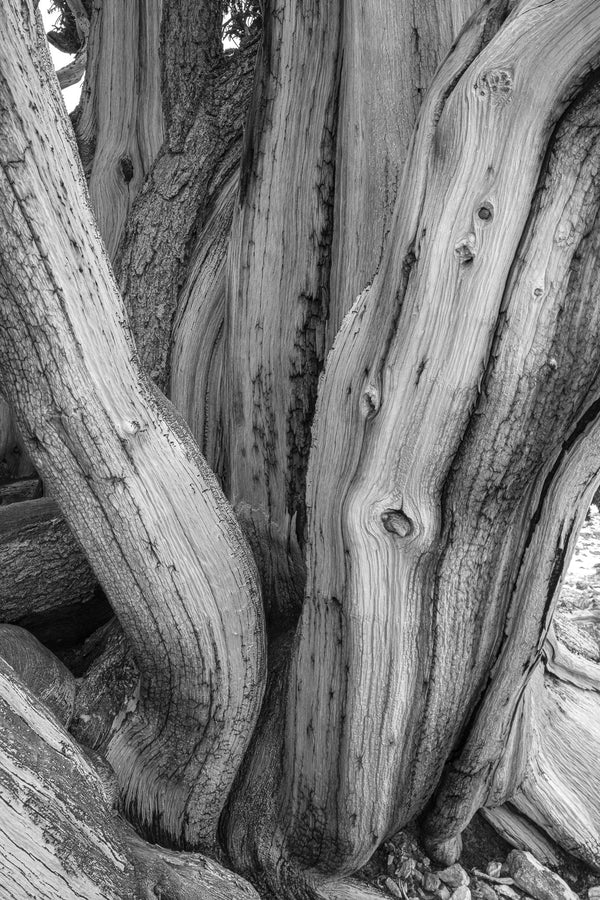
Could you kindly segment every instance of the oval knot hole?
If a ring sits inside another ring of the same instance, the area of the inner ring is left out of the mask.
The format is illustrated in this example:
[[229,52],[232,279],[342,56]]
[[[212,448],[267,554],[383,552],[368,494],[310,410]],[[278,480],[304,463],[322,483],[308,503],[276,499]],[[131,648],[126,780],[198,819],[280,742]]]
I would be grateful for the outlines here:
[[409,536],[413,531],[413,525],[411,521],[402,510],[388,510],[383,513],[381,517],[384,528],[389,532],[404,538]]
[[490,221],[493,217],[493,208],[492,204],[486,201],[479,208],[477,212],[478,218],[483,221]]
[[132,180],[134,172],[133,163],[129,156],[123,156],[120,161],[120,166],[123,178],[126,183],[128,183]]

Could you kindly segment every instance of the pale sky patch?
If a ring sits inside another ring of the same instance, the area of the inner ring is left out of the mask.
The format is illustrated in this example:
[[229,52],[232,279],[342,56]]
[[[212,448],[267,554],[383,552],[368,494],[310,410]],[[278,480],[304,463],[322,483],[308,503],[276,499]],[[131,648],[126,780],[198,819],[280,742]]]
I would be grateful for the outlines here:
[[[69,87],[62,91],[67,110],[70,112],[77,106],[81,92],[83,77],[78,83]],[[51,3],[50,0],[40,0],[39,6],[46,32],[52,29],[55,25],[58,15],[56,11],[50,12]],[[49,43],[50,52],[55,68],[59,69],[66,65],[73,60],[74,56],[60,52]]]

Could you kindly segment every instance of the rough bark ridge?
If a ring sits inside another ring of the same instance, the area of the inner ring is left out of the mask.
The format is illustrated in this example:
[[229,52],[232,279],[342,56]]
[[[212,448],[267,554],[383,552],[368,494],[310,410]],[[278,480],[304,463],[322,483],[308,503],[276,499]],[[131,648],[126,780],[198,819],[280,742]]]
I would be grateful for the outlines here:
[[[261,700],[264,662],[262,609],[254,564],[230,509],[190,435],[169,404],[151,388],[139,368],[121,302],[91,215],[60,99],[52,111],[47,90],[57,91],[54,75],[49,78],[47,51],[37,44],[33,3],[18,9],[11,3],[2,6],[0,21],[7,51],[0,72],[0,101],[6,111],[0,129],[1,293],[4,315],[0,331],[0,374],[33,458],[87,554],[130,639],[141,675],[135,703],[126,710],[107,753],[120,781],[126,807],[152,834],[190,846],[213,843],[220,810],[255,724]],[[56,166],[47,167],[47,148],[52,147]]]
[[[231,214],[227,197],[239,164],[244,116],[249,94],[255,51],[254,40],[234,54],[223,54],[220,42],[221,27],[214,11],[219,4],[182,1],[169,4],[169,12],[163,18],[161,39],[166,133],[156,164],[131,214],[117,264],[117,268],[141,361],[153,380],[163,389],[168,386],[173,323],[176,310],[187,307],[188,297],[178,301],[194,252],[208,255],[210,267],[219,268],[225,252],[225,240],[213,233],[214,249],[199,244],[199,238],[206,239],[206,225],[220,216],[220,206],[226,205],[225,224]],[[171,392],[178,396],[178,407],[187,413],[186,391],[190,390],[179,369],[175,373],[184,379],[183,387],[178,382]],[[200,304],[204,306],[203,283],[199,282]],[[204,424],[197,425],[196,435],[200,441]],[[184,73],[180,69],[182,52],[185,57]],[[204,407],[204,396],[195,402]],[[187,317],[183,331],[188,331]]]
[[337,99],[337,61],[340,15],[338,2],[268,5],[240,171],[239,204],[234,214],[228,270],[226,329],[227,404],[230,409],[225,439],[228,453],[227,492],[246,529],[259,562],[267,611],[273,611],[278,628],[297,617],[302,589],[301,561],[298,546],[304,527],[304,483],[318,375],[323,363],[325,323],[328,311]]

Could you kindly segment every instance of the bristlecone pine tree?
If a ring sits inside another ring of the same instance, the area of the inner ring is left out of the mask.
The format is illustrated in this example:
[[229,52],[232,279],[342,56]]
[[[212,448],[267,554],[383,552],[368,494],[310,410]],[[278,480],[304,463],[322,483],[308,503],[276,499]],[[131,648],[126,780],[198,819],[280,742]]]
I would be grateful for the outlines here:
[[93,627],[96,587],[78,544],[115,612],[78,682],[53,652],[15,623],[0,627],[0,896],[12,899],[241,898],[362,898],[377,895],[351,878],[386,837],[413,821],[435,859],[456,860],[464,828],[480,808],[525,846],[548,840],[600,870],[600,668],[558,644],[552,625],[554,602],[600,472],[600,8],[598,0],[274,0],[56,0],[62,19],[49,40],[77,57],[58,77],[64,87],[86,71],[80,105],[68,120],[35,0],[4,0],[0,5],[0,333],[1,443],[14,443],[12,417],[48,497],[6,507],[0,530],[8,580],[14,577],[26,522],[32,556],[78,566],[86,603],[56,585],[57,571],[25,572],[32,615],[44,601],[47,626],[64,601]]

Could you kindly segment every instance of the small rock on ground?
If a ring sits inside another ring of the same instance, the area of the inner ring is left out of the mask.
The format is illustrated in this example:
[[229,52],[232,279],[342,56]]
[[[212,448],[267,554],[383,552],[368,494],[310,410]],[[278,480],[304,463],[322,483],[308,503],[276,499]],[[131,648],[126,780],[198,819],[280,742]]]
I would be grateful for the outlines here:
[[451,900],[471,900],[471,892],[468,886],[463,884],[458,886],[453,892],[451,896]]
[[445,869],[437,872],[438,877],[447,885],[452,888],[469,885],[470,879],[464,868],[459,863],[454,863],[454,864]]
[[536,900],[578,900],[577,896],[562,878],[540,863],[531,853],[514,849],[507,857],[507,863],[510,874],[517,886]]

